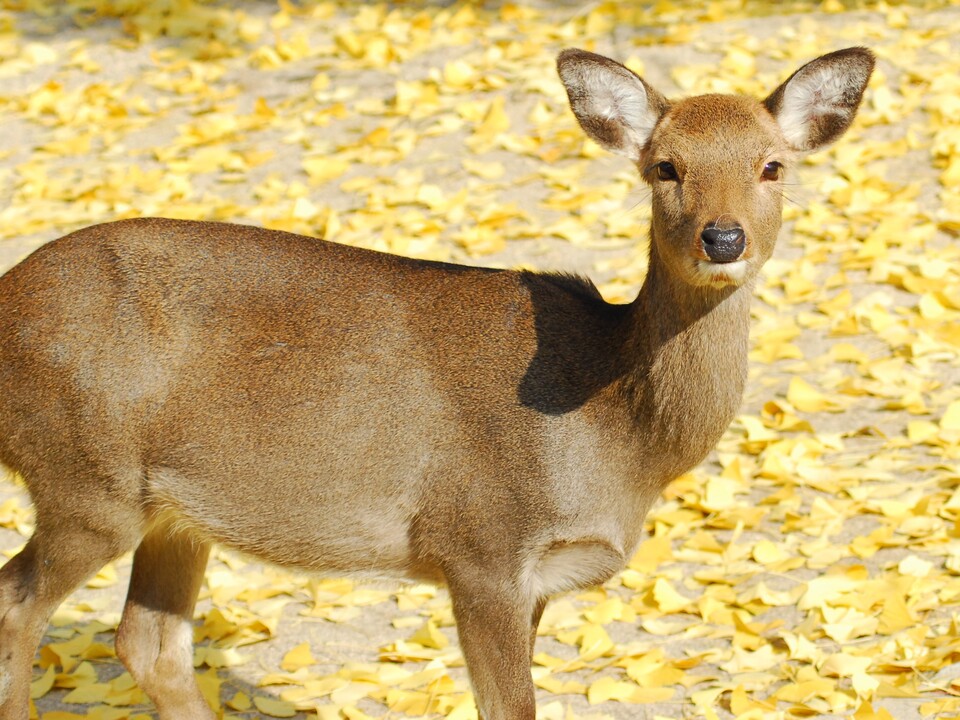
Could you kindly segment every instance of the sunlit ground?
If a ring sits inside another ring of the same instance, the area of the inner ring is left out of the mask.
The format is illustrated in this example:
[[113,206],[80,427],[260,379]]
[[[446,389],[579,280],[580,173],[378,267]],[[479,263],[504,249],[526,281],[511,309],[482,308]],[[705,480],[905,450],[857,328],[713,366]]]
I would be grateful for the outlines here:
[[[39,244],[89,223],[142,215],[224,220],[262,225],[418,257],[583,272],[613,301],[629,300],[644,277],[648,197],[630,165],[583,140],[552,67],[557,51],[571,45],[618,57],[667,94],[740,91],[763,97],[803,63],[831,49],[864,44],[879,54],[879,64],[854,129],[832,150],[813,157],[788,179],[786,224],[755,301],[749,386],[742,413],[706,464],[675,483],[648,517],[649,538],[628,570],[602,589],[557,599],[545,615],[533,671],[543,718],[675,718],[960,717],[960,645],[956,616],[960,594],[960,371],[960,8],[952,4],[661,2],[634,9],[627,3],[440,4],[266,3],[6,0],[0,17],[0,258],[6,268]],[[228,717],[317,715],[323,720],[434,714],[461,720],[475,717],[446,594],[431,587],[372,587],[288,575],[221,554],[211,563],[197,618],[196,668],[210,701]],[[59,610],[36,662],[33,697],[43,719],[149,717],[152,708],[112,654],[129,560],[107,569]],[[29,533],[29,504],[21,491],[9,483],[0,489],[0,545],[11,555]]]

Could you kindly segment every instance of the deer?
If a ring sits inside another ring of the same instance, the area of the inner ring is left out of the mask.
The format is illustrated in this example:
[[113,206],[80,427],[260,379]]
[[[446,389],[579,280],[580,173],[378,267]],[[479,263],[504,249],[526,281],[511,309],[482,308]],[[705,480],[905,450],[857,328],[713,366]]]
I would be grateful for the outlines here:
[[115,640],[117,654],[164,720],[215,718],[198,687],[191,662],[193,614],[212,543],[281,567],[311,572],[441,583],[449,589],[458,636],[481,719],[535,720],[536,704],[530,669],[538,623],[550,596],[603,583],[622,570],[640,544],[645,514],[665,486],[703,461],[737,414],[746,382],[750,304],[760,268],[771,257],[782,221],[783,178],[806,153],[821,149],[845,133],[855,118],[875,62],[869,49],[855,47],[831,52],[802,66],[762,101],[745,95],[708,94],[670,101],[622,63],[580,49],[561,51],[556,64],[573,113],[588,137],[634,163],[652,195],[648,272],[633,303],[608,304],[590,281],[576,275],[476,267],[412,259],[244,225],[154,218],[118,220],[76,231],[39,248],[0,278],[0,461],[23,479],[35,510],[35,529],[21,551],[0,568],[0,720],[26,720],[33,659],[53,610],[94,572],[128,551],[134,551],[128,592]]

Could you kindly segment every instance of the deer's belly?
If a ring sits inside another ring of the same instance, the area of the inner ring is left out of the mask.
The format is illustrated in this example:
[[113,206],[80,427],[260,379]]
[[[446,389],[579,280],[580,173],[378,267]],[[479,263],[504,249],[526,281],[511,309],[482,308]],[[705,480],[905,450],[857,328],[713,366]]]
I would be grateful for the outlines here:
[[412,565],[409,535],[410,513],[407,500],[402,494],[381,492],[370,484],[293,484],[281,478],[266,482],[261,478],[229,486],[201,483],[168,469],[150,472],[151,512],[155,522],[164,522],[273,564],[302,570],[389,579],[402,579],[418,575]]

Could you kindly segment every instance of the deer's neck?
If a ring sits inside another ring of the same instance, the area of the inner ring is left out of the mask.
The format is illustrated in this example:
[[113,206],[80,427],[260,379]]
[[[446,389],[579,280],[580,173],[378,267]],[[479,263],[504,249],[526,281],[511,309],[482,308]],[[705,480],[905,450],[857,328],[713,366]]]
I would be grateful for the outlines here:
[[624,396],[642,437],[644,462],[655,462],[666,482],[688,470],[701,461],[715,444],[738,411],[746,378],[750,305],[753,288],[749,285],[719,289],[694,288],[674,280],[652,250],[650,266],[646,280],[631,309],[630,348],[637,363],[624,379]]

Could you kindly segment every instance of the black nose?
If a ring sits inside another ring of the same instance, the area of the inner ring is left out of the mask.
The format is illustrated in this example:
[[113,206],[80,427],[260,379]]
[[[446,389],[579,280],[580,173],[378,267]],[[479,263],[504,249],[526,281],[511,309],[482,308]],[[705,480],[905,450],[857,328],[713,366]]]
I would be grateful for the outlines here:
[[715,227],[707,227],[701,234],[702,245],[705,252],[713,262],[722,263],[727,263],[739,260],[745,248],[745,234],[743,228],[739,226],[726,229],[719,229]]

